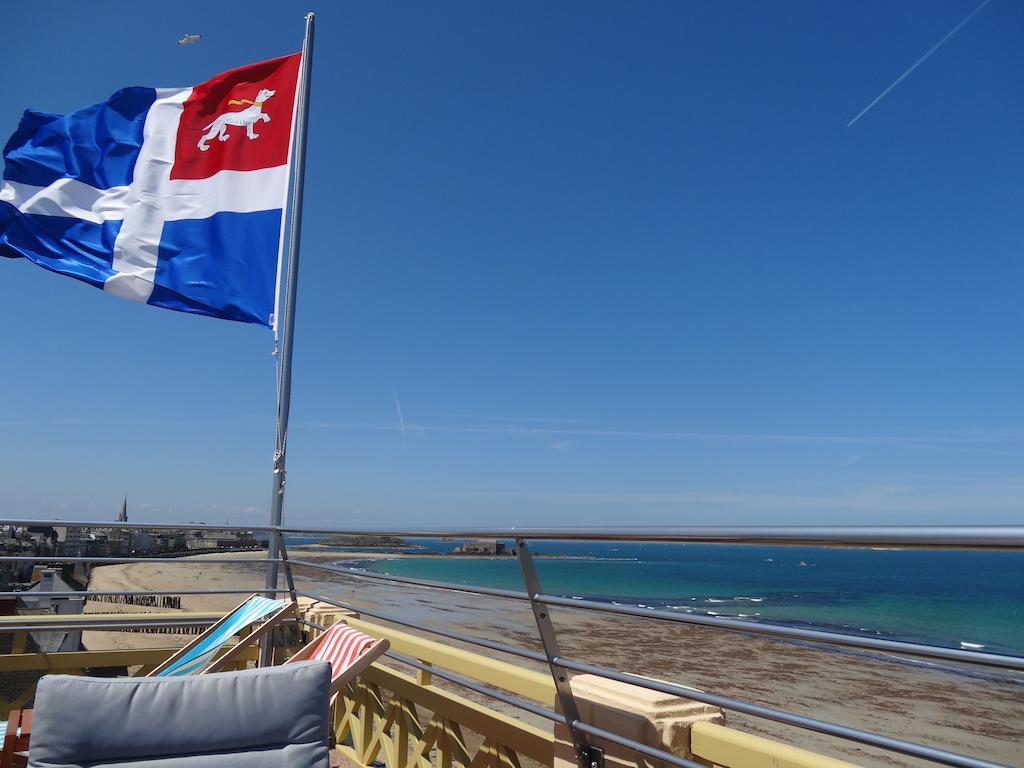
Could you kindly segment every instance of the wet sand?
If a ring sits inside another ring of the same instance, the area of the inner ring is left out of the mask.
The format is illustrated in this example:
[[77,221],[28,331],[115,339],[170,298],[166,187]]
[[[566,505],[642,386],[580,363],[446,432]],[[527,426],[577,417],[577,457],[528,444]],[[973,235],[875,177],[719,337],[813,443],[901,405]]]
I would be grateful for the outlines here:
[[[633,673],[661,678],[725,696],[1017,766],[1024,765],[1024,677],[955,669],[930,663],[909,663],[876,654],[827,650],[808,645],[649,620],[559,608],[553,611],[563,655]],[[532,614],[524,602],[389,584],[296,567],[297,588],[395,615],[413,623],[443,627],[539,650]],[[105,566],[94,571],[90,590],[233,588],[259,590],[264,582],[261,552],[229,555],[237,564],[202,564],[213,555],[190,558],[190,563],[139,563]],[[726,714],[730,725],[865,766],[929,765],[925,762],[884,754],[846,741],[734,713]],[[88,648],[169,647],[185,642],[186,636],[89,631],[82,640]],[[238,604],[246,595],[184,595],[181,609],[193,611],[225,611]],[[370,559],[375,554],[327,552],[315,547],[290,547],[290,557],[311,560]],[[89,601],[88,612],[167,610]],[[505,706],[460,689],[460,694],[508,712]],[[503,659],[534,667],[531,662],[503,655]]]

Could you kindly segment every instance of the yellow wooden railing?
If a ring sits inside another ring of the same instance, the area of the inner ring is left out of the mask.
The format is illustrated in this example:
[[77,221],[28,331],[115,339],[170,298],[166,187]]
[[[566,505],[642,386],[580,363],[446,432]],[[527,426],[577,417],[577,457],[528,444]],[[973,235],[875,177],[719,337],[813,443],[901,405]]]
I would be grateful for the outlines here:
[[694,756],[713,765],[725,768],[856,768],[853,764],[721,725],[708,722],[698,722],[691,727],[691,750]]
[[[551,727],[541,729],[435,686],[429,672],[418,671],[415,676],[404,674],[385,664],[375,664],[361,680],[347,689],[334,708],[335,748],[352,762],[368,766],[379,760],[388,768],[519,768],[520,756],[550,767],[554,762],[554,739]],[[550,674],[534,671],[346,614],[342,620],[368,634],[389,639],[393,649],[426,664],[435,665],[551,708],[556,696]],[[691,727],[690,754],[682,755],[706,764],[726,768],[857,768],[852,764],[715,723],[698,721]],[[638,756],[637,766],[651,764]]]
[[[376,664],[340,695],[332,713],[335,748],[353,763],[368,766],[379,760],[387,768],[519,768],[524,758],[544,766],[554,765],[555,740],[552,728],[534,725],[436,685],[429,671],[402,672],[391,660]],[[340,619],[368,634],[389,640],[393,650],[424,665],[445,669],[552,709],[557,695],[550,675],[363,619],[332,607],[318,614],[307,607],[303,614],[324,625]],[[848,763],[711,722],[695,722],[690,731],[690,759],[724,768],[856,768]],[[40,673],[82,674],[85,669],[138,667],[136,674],[145,674],[174,652],[174,648],[135,649],[52,653],[25,653],[25,631],[14,633],[13,653],[0,655],[0,676],[23,675],[27,687],[11,700],[0,700],[0,720],[5,719],[9,711],[30,702]],[[54,615],[3,617],[0,625],[79,624],[83,630],[103,621],[131,622],[138,614]],[[242,668],[257,659],[255,646],[242,654],[232,668]],[[190,619],[218,619],[220,614],[187,614]],[[182,613],[158,614],[168,619],[182,619]],[[157,613],[140,614],[152,621]]]
[[[388,768],[451,768],[456,765],[468,768],[519,768],[521,756],[545,765],[553,764],[554,737],[551,728],[540,728],[436,686],[429,672],[418,670],[414,676],[379,662],[340,696],[333,713],[334,734],[337,750],[356,764],[369,765],[379,760]],[[344,621],[370,635],[387,638],[395,651],[427,665],[438,666],[551,708],[555,699],[554,683],[549,675],[347,615]]]

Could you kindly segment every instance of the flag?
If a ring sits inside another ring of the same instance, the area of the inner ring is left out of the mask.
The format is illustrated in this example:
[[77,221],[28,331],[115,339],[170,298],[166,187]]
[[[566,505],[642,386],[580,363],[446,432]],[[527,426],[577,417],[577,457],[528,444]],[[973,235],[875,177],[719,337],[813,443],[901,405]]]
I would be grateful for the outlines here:
[[119,90],[105,102],[64,115],[27,111],[3,151],[5,164],[0,198],[0,255],[26,258],[48,270],[73,277],[119,297],[181,311],[273,327],[279,276],[300,53],[231,70],[194,87],[162,89],[131,87]]

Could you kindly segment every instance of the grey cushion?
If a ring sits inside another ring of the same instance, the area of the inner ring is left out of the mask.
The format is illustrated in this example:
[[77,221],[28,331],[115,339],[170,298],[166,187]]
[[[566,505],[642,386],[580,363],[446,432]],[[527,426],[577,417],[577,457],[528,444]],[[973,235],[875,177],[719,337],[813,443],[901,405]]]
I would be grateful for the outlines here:
[[185,677],[104,679],[57,675],[46,675],[39,683],[35,701],[29,763],[30,768],[171,768],[328,768],[329,663],[316,661],[270,668]]

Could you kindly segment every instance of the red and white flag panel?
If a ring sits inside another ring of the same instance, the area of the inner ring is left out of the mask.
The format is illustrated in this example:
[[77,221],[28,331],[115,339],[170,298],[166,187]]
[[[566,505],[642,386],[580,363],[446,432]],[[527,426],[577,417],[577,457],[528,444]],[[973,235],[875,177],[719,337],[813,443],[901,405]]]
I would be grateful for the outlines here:
[[0,254],[27,258],[52,271],[71,276],[124,298],[186,312],[267,325],[273,322],[301,54],[293,54],[227,71],[195,87],[162,89],[133,87],[120,90],[107,101],[63,116],[27,111],[5,150],[4,184],[0,194]]

